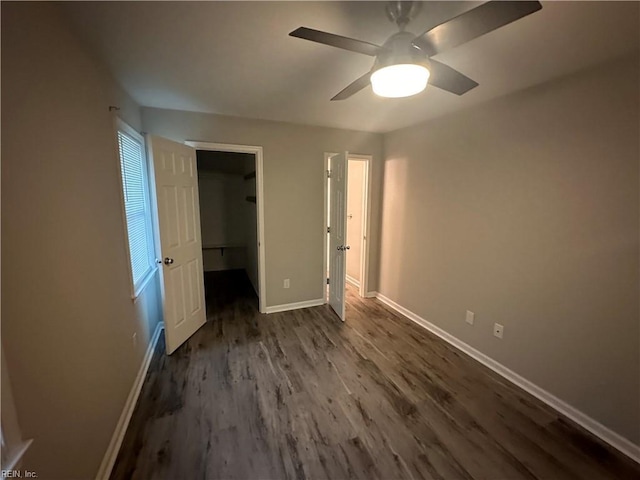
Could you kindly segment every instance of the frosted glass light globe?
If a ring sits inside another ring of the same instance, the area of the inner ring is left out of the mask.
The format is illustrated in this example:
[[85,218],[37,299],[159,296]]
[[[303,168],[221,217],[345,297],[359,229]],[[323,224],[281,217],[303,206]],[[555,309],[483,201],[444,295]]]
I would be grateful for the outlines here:
[[417,94],[426,88],[430,74],[429,70],[425,66],[414,64],[395,64],[376,70],[371,76],[371,82],[374,93],[383,97],[396,98],[405,97]]

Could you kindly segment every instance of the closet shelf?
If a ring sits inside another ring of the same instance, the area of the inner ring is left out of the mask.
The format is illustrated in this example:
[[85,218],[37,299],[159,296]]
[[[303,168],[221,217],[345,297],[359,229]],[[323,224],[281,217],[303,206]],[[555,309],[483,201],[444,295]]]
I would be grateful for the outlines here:
[[217,249],[234,248],[246,248],[246,244],[235,244],[232,243],[228,244],[214,244],[202,245],[202,249],[205,250]]
[[203,245],[202,248],[203,251],[208,250],[219,250],[221,256],[224,256],[224,253],[225,249],[235,249],[246,248],[246,245],[242,244],[216,244],[212,245]]

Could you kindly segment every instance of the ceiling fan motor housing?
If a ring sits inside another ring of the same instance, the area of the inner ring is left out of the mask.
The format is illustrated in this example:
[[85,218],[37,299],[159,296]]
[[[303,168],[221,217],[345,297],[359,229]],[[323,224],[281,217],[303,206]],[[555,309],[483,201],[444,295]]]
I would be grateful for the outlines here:
[[426,54],[417,46],[412,43],[415,35],[409,32],[398,32],[389,38],[382,47],[382,51],[378,54],[374,62],[373,71],[392,65],[407,64],[421,65],[430,70],[430,63]]

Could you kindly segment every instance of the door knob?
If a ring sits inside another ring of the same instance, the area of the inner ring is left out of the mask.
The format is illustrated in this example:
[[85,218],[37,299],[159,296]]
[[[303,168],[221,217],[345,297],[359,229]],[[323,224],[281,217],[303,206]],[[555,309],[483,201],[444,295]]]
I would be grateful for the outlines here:
[[166,265],[170,265],[174,263],[174,259],[173,258],[165,257],[164,260],[164,264]]

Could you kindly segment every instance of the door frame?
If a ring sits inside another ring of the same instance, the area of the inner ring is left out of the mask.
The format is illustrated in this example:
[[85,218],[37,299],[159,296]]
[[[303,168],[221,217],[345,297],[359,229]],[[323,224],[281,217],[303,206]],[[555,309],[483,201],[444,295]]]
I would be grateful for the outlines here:
[[204,150],[237,153],[246,153],[253,154],[255,159],[256,175],[256,191],[258,246],[257,244],[258,258],[258,271],[259,309],[260,313],[265,313],[266,305],[266,281],[265,258],[264,223],[264,199],[263,176],[263,147],[259,146],[193,141],[190,140],[183,143],[198,150]]
[[[370,232],[371,194],[371,189],[372,177],[371,173],[372,161],[372,155],[366,154],[357,154],[349,153],[347,161],[352,160],[361,161],[365,162],[365,176],[363,194],[363,219],[361,245],[360,280],[359,295],[364,298],[368,295],[369,273]],[[324,152],[324,193],[323,256],[323,275],[322,279],[325,303],[328,303],[328,290],[326,287],[328,264],[328,239],[327,235],[328,219],[328,209],[329,179],[327,174],[329,170],[329,158],[338,152]]]

